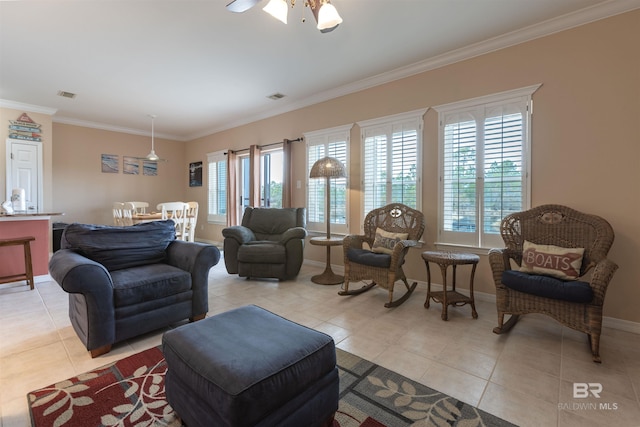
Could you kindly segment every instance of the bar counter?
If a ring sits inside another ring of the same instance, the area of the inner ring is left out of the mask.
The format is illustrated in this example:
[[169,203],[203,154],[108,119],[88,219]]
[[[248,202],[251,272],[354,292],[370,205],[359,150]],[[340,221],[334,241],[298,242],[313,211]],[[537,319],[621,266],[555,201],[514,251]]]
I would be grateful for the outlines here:
[[[48,276],[48,266],[49,254],[51,250],[51,237],[52,231],[50,220],[52,216],[60,216],[65,214],[59,212],[38,212],[34,213],[17,213],[10,215],[0,215],[0,238],[12,238],[28,236],[32,236],[36,238],[31,244],[33,272],[37,282],[37,276]],[[23,248],[18,246],[0,248],[0,276],[7,276],[21,273],[24,263],[23,252]]]

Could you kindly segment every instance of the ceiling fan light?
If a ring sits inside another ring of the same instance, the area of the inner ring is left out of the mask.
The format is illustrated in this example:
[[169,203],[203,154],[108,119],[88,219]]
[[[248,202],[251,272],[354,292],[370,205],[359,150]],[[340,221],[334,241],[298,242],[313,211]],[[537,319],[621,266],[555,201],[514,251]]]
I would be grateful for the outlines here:
[[287,24],[288,5],[285,0],[270,0],[268,4],[262,9],[268,13],[275,18],[279,20],[285,24]]
[[160,160],[159,156],[157,155],[153,149],[152,149],[150,153],[146,156],[146,159],[150,161],[156,161]]
[[335,7],[329,3],[323,3],[319,10],[318,15],[318,22],[317,29],[322,30],[335,27],[336,26],[343,22]]

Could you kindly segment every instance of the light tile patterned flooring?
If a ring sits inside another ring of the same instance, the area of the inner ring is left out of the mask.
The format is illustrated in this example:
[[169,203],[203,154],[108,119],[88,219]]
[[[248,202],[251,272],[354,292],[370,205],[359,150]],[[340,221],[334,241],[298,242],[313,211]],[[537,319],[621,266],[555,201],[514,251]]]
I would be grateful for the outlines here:
[[[310,277],[320,271],[318,267],[305,264],[296,281],[248,280],[228,275],[222,261],[210,271],[209,316],[244,304],[256,304],[294,321],[330,334],[339,347],[519,425],[526,426],[640,426],[640,335],[605,328],[601,344],[602,365],[591,362],[586,336],[571,330],[542,315],[527,315],[507,334],[500,336],[491,333],[496,323],[495,304],[487,302],[477,302],[478,320],[471,319],[469,306],[449,309],[449,322],[440,320],[441,304],[432,304],[428,310],[423,307],[427,287],[421,285],[403,306],[391,309],[384,308],[388,293],[379,287],[359,296],[345,297],[336,295],[339,287],[311,284]],[[53,282],[40,282],[32,292],[24,285],[13,284],[0,286],[0,393],[2,427],[30,425],[26,396],[27,392],[70,377],[159,344],[163,330],[116,345],[109,354],[92,360],[71,327],[67,315],[67,295]],[[573,399],[573,383],[601,383],[603,388],[600,398]]]

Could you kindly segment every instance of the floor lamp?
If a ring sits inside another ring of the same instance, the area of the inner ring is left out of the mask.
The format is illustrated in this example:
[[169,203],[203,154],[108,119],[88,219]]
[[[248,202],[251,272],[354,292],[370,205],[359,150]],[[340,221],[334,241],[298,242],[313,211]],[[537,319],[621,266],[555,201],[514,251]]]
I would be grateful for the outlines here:
[[326,194],[326,200],[325,219],[327,223],[327,239],[331,238],[330,229],[330,207],[331,209],[330,200],[330,178],[342,178],[346,177],[346,171],[344,166],[338,159],[331,157],[323,157],[315,162],[311,169],[309,177],[312,178],[326,178],[326,184],[325,190]]
[[337,246],[342,245],[342,238],[331,238],[330,227],[331,218],[330,215],[331,204],[330,199],[330,179],[335,178],[342,178],[346,177],[346,171],[344,166],[338,159],[331,157],[323,157],[315,162],[311,169],[309,178],[326,178],[326,184],[325,188],[326,198],[325,218],[327,225],[326,239],[318,237],[310,239],[310,244],[326,247],[326,264],[325,271],[321,274],[312,277],[311,280],[315,283],[329,285],[343,283],[344,277],[333,273],[330,262],[331,246]]

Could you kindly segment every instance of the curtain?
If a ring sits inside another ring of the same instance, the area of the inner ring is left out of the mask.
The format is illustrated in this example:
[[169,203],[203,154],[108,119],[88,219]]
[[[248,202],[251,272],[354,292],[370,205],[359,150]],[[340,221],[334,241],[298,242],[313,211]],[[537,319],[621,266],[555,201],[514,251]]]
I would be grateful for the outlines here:
[[292,180],[291,148],[291,141],[287,139],[283,139],[283,178],[282,201],[282,207],[287,208],[292,207],[292,193],[293,189]]
[[236,154],[230,150],[227,153],[227,183],[228,187],[227,196],[227,226],[238,225],[238,210],[237,212],[238,205],[236,197],[237,197],[236,168]]
[[256,145],[251,145],[249,149],[250,155],[250,206],[255,207],[261,207],[260,196],[260,146]]

